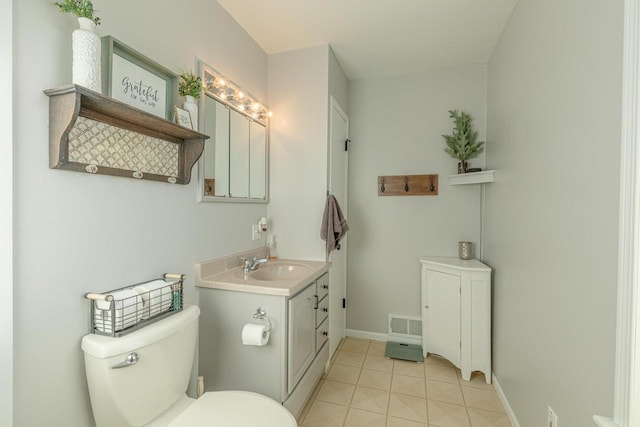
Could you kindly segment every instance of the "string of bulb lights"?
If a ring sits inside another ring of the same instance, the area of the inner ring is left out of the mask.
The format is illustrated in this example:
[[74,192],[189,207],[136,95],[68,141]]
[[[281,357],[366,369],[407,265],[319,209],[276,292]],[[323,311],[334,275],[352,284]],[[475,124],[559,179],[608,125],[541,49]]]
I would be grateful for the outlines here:
[[224,104],[257,121],[266,125],[267,118],[272,116],[272,112],[267,107],[254,97],[244,91],[238,86],[213,70],[205,70],[203,78],[204,88],[206,92]]

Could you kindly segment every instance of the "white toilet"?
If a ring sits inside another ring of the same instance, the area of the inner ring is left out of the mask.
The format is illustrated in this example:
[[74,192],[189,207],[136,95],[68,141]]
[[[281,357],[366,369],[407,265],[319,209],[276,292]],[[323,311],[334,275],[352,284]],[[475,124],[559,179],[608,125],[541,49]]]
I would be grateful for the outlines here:
[[243,427],[254,425],[265,427],[297,427],[296,420],[288,410],[276,401],[260,394],[243,391],[206,392],[197,401],[185,395],[188,384],[195,352],[200,310],[197,306],[186,306],[184,310],[123,337],[115,338],[92,334],[82,337],[82,348],[85,354],[85,366],[93,412],[97,427],[137,427],[141,426],[160,427],[189,427],[210,426]]

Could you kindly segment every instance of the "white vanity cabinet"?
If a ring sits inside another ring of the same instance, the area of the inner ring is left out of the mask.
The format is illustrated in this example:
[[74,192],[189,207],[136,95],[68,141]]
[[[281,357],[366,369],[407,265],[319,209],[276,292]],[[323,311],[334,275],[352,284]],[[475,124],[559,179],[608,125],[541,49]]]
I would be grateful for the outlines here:
[[473,371],[484,372],[486,383],[491,384],[491,268],[477,260],[463,260],[453,257],[421,257],[421,306],[423,326],[422,344],[424,356],[430,353],[442,356],[461,369],[463,379],[468,381]]

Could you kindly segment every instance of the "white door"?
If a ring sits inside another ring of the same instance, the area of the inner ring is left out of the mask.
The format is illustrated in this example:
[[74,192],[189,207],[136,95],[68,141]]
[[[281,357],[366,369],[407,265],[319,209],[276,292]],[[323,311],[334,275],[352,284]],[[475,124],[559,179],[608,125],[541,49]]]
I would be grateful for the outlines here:
[[460,362],[461,338],[461,315],[460,302],[461,280],[460,276],[453,275],[427,269],[426,276],[426,289],[424,289],[423,306],[424,319],[426,320],[426,333],[423,341],[424,351],[436,353],[450,360],[459,366]]
[[[347,192],[348,178],[348,153],[345,149],[349,134],[349,118],[333,97],[331,97],[329,156],[329,166],[328,191],[335,196],[348,222],[348,196]],[[346,310],[343,306],[343,302],[346,298],[347,256],[347,247],[348,236],[340,242],[340,250],[333,251],[328,259],[333,263],[330,272],[330,290],[329,322],[330,357],[334,353],[341,339],[345,336],[346,322]]]

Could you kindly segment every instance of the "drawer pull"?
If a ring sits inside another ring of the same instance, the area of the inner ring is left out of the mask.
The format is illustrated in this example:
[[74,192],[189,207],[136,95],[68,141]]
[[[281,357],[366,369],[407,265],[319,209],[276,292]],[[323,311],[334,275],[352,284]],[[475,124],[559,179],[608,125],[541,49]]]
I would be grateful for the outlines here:
[[324,336],[328,336],[328,332],[327,331],[323,331],[322,334]]
[[326,313],[329,311],[327,307],[324,307],[323,309],[322,307],[322,311]]
[[329,287],[329,285],[328,284],[324,284],[323,286],[322,284],[322,289],[328,289]]

